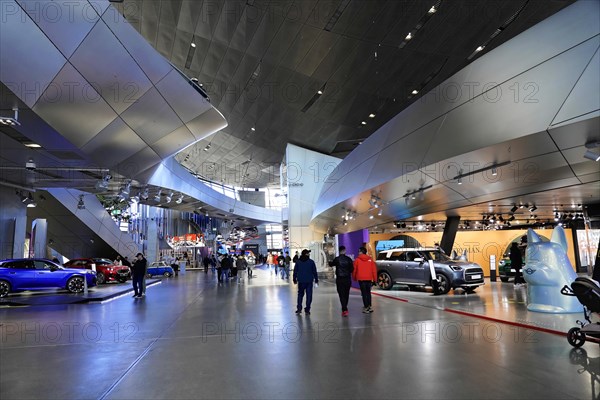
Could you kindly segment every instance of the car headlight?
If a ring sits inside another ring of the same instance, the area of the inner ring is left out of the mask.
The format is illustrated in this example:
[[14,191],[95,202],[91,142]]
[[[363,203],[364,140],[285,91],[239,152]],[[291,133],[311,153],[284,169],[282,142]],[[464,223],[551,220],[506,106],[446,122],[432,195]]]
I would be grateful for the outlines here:
[[450,266],[450,268],[454,271],[461,271],[462,269],[462,267],[458,266]]

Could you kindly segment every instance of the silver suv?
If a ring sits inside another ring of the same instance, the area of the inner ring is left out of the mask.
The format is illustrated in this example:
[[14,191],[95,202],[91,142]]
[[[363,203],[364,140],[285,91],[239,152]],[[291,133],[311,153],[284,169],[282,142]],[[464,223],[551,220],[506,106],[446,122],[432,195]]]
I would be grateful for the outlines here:
[[381,289],[389,290],[397,283],[411,287],[420,286],[432,286],[431,274],[428,261],[433,259],[435,272],[439,282],[439,293],[443,294],[448,293],[450,289],[461,288],[468,292],[472,292],[479,286],[484,285],[483,269],[477,264],[463,261],[453,260],[440,250],[436,248],[400,248],[381,251],[376,262],[378,274],[378,285]]

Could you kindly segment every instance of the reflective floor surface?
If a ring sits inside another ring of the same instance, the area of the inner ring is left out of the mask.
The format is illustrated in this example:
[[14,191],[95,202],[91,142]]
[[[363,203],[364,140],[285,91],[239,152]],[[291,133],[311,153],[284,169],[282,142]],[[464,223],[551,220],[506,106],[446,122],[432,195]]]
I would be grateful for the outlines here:
[[[427,293],[384,292],[401,297],[413,296],[409,302],[378,296],[373,297],[374,314],[363,314],[359,290],[351,290],[349,318],[342,318],[335,285],[324,281],[315,291],[311,315],[294,315],[296,287],[260,268],[252,279],[240,274],[241,280],[218,284],[213,273],[191,272],[148,288],[146,298],[121,297],[103,304],[39,306],[0,309],[0,399],[11,399],[403,399],[595,399],[600,389],[600,348],[588,342],[579,350],[573,350],[564,337],[444,311],[437,303],[472,302],[474,311],[481,303],[490,310],[484,291],[461,300],[457,294],[436,298]],[[572,323],[580,316],[568,315]]]

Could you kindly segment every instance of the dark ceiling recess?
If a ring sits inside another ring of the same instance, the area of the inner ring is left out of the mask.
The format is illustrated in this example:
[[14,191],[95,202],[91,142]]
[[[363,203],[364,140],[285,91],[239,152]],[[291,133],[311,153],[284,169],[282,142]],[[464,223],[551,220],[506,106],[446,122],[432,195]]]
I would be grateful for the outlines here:
[[363,139],[357,139],[353,140],[348,140],[338,141],[333,149],[330,154],[332,155],[340,153],[348,153],[352,151],[365,140]]
[[321,97],[325,90],[326,84],[328,83],[324,83],[322,86],[305,105],[300,111],[305,112],[312,107],[315,102]]
[[327,23],[324,28],[324,30],[329,31],[331,31],[337,23],[342,14],[350,2],[350,0],[341,0],[338,6]]
[[491,36],[470,54],[467,60],[471,60],[474,56],[481,52],[490,42],[504,30],[514,21],[525,8],[529,2],[529,0],[526,0],[518,10],[510,17],[499,27],[493,32]]
[[415,26],[407,35],[402,42],[397,46],[401,49],[404,48],[412,39],[419,30],[423,28],[423,27],[429,20],[438,10],[442,0],[438,0],[428,11],[425,15],[423,15]]

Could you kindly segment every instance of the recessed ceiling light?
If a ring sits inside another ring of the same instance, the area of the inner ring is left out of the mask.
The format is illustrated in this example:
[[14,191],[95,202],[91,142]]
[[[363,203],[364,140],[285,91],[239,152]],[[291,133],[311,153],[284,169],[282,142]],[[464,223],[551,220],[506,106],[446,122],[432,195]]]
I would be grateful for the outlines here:
[[405,40],[410,40],[412,39],[412,35],[410,31],[405,38]]
[[475,51],[478,52],[482,51],[484,48],[484,46],[478,46]]
[[251,131],[255,131],[255,127],[251,127]]
[[438,10],[434,7],[436,6],[432,6],[428,11],[429,14],[432,14],[436,12]]
[[40,145],[36,143],[26,143],[24,144],[26,147],[33,148],[41,148],[41,145]]
[[375,116],[375,114],[371,113],[370,115],[369,113],[369,118],[374,118]]
[[366,125],[366,121],[361,121],[362,126],[363,125]]
[[317,93],[318,95],[322,95],[324,93],[320,90],[318,90]]
[[416,89],[411,92],[413,95],[419,94],[418,93],[418,89],[417,91]]
[[192,49],[193,48],[197,47],[196,46],[196,45],[193,41],[191,44]]

